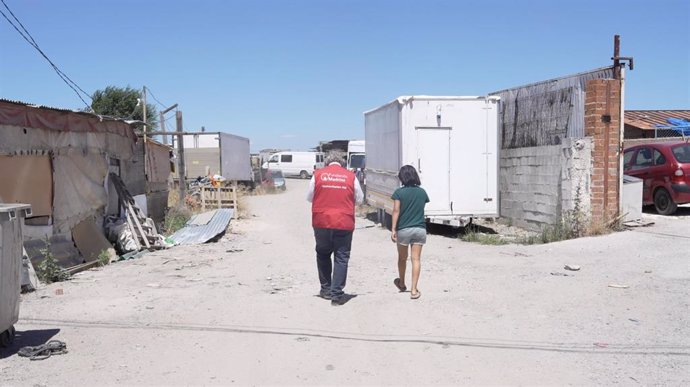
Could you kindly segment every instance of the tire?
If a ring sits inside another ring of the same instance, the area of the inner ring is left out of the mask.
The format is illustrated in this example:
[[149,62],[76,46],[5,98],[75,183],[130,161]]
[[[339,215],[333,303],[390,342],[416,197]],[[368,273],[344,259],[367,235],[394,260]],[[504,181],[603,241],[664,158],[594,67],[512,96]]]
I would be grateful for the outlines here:
[[673,200],[669,192],[664,188],[659,188],[654,195],[654,205],[657,212],[662,215],[670,215],[676,212],[677,208],[677,204]]
[[308,179],[309,177],[309,175],[307,171],[303,170],[302,170],[299,175],[301,179]]

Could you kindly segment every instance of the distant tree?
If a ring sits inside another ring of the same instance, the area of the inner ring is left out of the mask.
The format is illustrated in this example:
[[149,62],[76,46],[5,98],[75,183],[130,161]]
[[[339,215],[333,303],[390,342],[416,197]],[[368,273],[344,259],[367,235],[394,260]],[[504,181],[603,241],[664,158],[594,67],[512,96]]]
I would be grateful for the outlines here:
[[[91,107],[94,113],[129,120],[138,120],[143,121],[143,103],[140,90],[134,89],[129,86],[125,87],[108,86],[103,90],[98,90],[93,93],[92,97],[93,101]],[[158,115],[154,105],[147,103],[146,108],[147,123],[149,132],[155,131],[158,127]]]

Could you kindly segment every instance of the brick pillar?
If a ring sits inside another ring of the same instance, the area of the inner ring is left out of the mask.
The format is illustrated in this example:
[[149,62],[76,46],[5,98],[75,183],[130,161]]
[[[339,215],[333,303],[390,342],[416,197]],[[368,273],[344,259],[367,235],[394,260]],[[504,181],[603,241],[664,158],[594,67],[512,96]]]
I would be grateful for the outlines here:
[[621,105],[620,84],[619,80],[597,79],[588,81],[586,85],[585,114],[585,135],[593,138],[593,148],[592,152],[593,168],[591,176],[591,215],[593,224],[600,224],[618,217],[619,212],[620,184],[621,175],[619,159],[620,145],[620,109]]

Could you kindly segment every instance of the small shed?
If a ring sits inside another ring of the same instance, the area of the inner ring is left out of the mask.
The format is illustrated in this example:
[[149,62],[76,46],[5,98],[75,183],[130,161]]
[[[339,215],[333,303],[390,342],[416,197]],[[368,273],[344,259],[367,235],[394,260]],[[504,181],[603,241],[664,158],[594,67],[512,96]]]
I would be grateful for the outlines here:
[[[102,221],[113,201],[117,202],[117,194],[108,183],[108,173],[114,171],[120,173],[133,159],[137,149],[137,137],[130,122],[89,113],[0,99],[0,202],[31,204],[32,214],[26,221],[24,232],[25,245],[28,251],[32,241],[39,245],[46,239],[50,240],[51,250],[63,267],[77,266],[95,258],[86,254],[84,249],[74,242],[80,240],[94,242],[93,234],[102,236]],[[133,176],[122,176],[127,185]],[[106,240],[100,237],[99,242]]]

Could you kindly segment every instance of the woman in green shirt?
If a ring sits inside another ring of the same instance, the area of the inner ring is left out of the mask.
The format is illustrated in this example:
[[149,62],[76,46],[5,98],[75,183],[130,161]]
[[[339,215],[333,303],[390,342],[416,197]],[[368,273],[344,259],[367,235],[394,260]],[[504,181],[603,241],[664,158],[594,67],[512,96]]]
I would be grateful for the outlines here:
[[420,179],[415,168],[409,165],[405,165],[399,170],[398,178],[403,186],[395,190],[391,197],[394,201],[394,205],[392,217],[392,232],[391,239],[397,243],[399,277],[394,280],[394,284],[402,292],[406,291],[405,279],[406,265],[408,254],[408,246],[411,251],[412,276],[411,299],[417,299],[422,295],[417,287],[420,274],[421,265],[420,261],[422,248],[426,241],[426,223],[424,213],[425,204],[429,202],[428,194],[421,186]]

